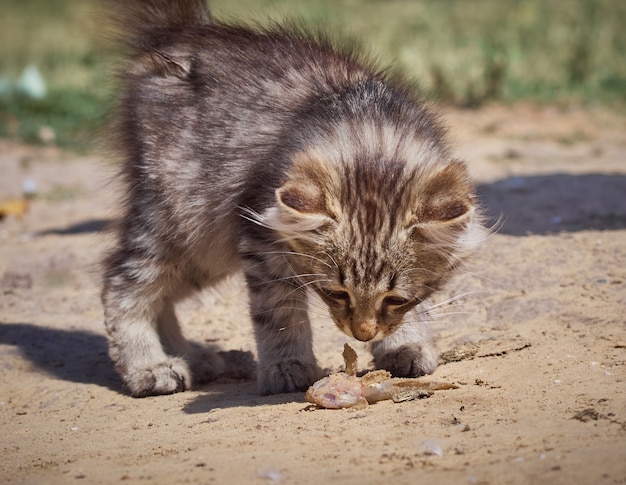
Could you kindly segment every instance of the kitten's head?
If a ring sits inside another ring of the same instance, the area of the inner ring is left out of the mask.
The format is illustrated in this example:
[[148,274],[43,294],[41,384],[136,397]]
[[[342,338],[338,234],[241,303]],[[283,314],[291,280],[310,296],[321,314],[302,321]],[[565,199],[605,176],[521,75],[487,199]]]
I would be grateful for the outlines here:
[[362,341],[379,340],[392,333],[411,315],[410,310],[414,309],[444,284],[461,261],[485,236],[476,210],[473,191],[465,166],[460,161],[440,161],[443,154],[431,149],[420,155],[420,163],[401,157],[389,159],[379,154],[372,156],[356,153],[348,159],[328,151],[308,150],[297,155],[291,172],[276,193],[276,205],[263,214],[263,222],[280,233],[294,254],[292,263],[299,273],[308,275],[308,284],[327,305],[336,324],[343,332]]

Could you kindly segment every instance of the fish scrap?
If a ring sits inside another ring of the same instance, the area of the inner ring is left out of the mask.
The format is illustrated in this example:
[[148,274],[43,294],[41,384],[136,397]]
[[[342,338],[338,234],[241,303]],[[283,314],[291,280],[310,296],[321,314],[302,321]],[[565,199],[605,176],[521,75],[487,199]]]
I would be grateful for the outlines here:
[[357,354],[349,345],[345,343],[343,355],[346,371],[332,374],[317,381],[308,389],[305,396],[306,400],[320,407],[330,409],[353,408],[361,408],[382,400],[391,400],[398,402],[427,397],[437,390],[446,390],[459,388],[455,384],[433,381],[428,382],[417,378],[393,378],[390,373],[384,370],[378,370],[369,372],[360,377],[356,376],[357,362]]

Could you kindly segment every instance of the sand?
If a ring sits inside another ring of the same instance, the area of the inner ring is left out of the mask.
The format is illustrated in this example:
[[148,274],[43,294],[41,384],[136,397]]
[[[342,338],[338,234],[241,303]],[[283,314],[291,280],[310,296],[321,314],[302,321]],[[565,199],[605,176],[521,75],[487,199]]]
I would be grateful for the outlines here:
[[[100,156],[80,156],[49,148],[24,147],[9,141],[0,142],[0,200],[19,195],[25,178],[37,181],[38,194],[25,217],[0,220],[0,483],[294,483],[625,484],[626,477],[626,118],[598,109],[563,109],[522,105],[445,113],[457,142],[457,155],[469,162],[486,209],[494,219],[501,216],[500,229],[435,302],[462,295],[455,303],[437,306],[435,326],[444,360],[432,378],[459,385],[458,389],[437,392],[428,398],[398,403],[384,401],[359,410],[319,410],[305,402],[303,393],[258,397],[253,378],[223,378],[192,392],[134,400],[125,393],[108,357],[99,296],[98,260],[109,242],[103,227],[114,216],[115,186],[108,181],[113,168]],[[187,337],[229,351],[255,351],[241,280],[235,277],[216,292],[208,292],[184,304],[180,311]],[[328,320],[314,318],[318,362],[330,371],[341,370],[343,344],[348,341]],[[356,346],[362,371],[371,368],[371,359],[364,345]]]

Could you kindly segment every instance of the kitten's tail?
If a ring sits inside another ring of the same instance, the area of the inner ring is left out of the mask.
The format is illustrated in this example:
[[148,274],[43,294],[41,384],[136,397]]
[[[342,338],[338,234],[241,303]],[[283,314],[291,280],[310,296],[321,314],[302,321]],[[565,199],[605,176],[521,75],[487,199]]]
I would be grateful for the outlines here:
[[118,36],[131,45],[143,38],[150,32],[166,29],[177,28],[187,28],[212,24],[213,20],[205,0],[103,0],[102,5],[107,11],[107,15],[112,18],[118,30]]

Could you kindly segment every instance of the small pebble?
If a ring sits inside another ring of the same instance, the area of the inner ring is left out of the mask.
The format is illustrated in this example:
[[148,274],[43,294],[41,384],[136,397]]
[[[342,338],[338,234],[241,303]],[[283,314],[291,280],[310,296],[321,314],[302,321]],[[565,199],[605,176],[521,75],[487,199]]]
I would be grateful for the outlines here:
[[30,197],[34,197],[38,192],[38,186],[36,180],[32,178],[26,178],[23,182],[22,190],[24,195]]
[[439,440],[435,439],[427,439],[420,442],[421,452],[425,455],[435,455],[443,458],[443,452],[441,444]]
[[267,469],[262,471],[258,473],[259,478],[266,479],[270,481],[270,482],[277,483],[281,481],[282,477],[281,473],[279,470],[275,469]]

